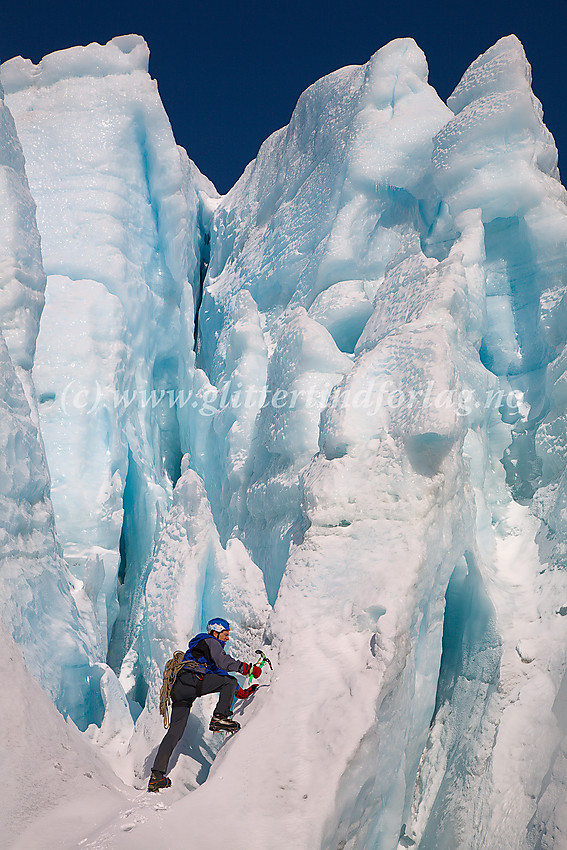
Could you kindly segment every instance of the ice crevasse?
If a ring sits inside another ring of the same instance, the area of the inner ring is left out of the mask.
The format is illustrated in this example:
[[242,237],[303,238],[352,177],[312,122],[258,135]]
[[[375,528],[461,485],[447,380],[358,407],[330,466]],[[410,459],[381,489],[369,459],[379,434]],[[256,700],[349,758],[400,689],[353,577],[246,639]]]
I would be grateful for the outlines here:
[[[220,753],[206,733],[207,700],[193,712],[171,774],[176,787],[186,789],[166,813],[113,836],[113,847],[149,847],[190,827],[197,847],[217,846],[363,850],[562,847],[565,840],[564,767],[567,582],[565,578],[565,294],[567,211],[553,139],[545,127],[523,50],[515,36],[503,38],[470,66],[446,105],[428,84],[426,57],[411,39],[396,39],[363,65],[344,68],[318,81],[300,97],[289,124],[269,137],[235,186],[222,198],[176,144],[155,85],[147,73],[148,48],[139,36],[52,54],[36,66],[18,57],[0,67],[5,103],[0,114],[3,224],[0,248],[5,525],[2,529],[1,615],[33,675],[128,785],[145,787],[151,749],[159,743],[158,695],[163,662],[220,609],[234,624],[233,654],[244,657],[263,644],[276,664],[270,687],[260,689],[243,713],[243,729]],[[236,814],[263,800],[241,836],[215,816],[220,793]]]

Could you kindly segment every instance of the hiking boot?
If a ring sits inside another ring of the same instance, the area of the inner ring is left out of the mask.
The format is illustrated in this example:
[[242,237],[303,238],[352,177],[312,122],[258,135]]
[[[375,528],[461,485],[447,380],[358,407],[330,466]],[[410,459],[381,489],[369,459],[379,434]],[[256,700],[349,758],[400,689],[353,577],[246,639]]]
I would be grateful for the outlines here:
[[209,730],[215,732],[236,732],[241,728],[240,724],[225,715],[214,713],[210,722]]
[[152,773],[148,785],[148,792],[159,792],[160,789],[167,788],[171,786],[171,781],[168,777],[161,773],[152,771]]

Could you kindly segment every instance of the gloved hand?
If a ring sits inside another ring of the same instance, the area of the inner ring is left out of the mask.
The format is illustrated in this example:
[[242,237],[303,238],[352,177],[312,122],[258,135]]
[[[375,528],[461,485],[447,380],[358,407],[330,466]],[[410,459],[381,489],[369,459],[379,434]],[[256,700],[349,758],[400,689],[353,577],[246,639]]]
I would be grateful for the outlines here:
[[252,695],[259,686],[256,684],[254,684],[245,689],[239,687],[236,693],[236,697],[239,699],[245,699]]
[[259,678],[263,670],[257,665],[252,666],[246,662],[241,662],[242,666],[242,671],[243,675],[247,675],[251,672],[255,679]]

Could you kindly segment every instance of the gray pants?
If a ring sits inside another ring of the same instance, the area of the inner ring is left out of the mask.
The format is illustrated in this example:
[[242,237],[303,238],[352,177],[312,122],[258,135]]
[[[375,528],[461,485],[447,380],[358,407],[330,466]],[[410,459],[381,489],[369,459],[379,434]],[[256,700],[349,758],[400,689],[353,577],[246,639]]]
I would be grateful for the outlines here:
[[200,681],[193,672],[184,670],[179,675],[172,689],[172,708],[170,725],[158,749],[152,770],[165,774],[172,753],[182,736],[189,717],[191,707],[195,699],[203,695],[218,692],[220,697],[214,712],[230,717],[232,705],[238,686],[237,680],[233,677],[210,673],[205,674]]

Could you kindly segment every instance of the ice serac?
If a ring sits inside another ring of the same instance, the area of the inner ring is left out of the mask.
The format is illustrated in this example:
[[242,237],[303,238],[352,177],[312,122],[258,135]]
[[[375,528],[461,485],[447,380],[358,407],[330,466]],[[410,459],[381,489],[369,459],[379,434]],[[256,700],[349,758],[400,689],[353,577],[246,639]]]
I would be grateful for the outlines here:
[[382,49],[366,66],[344,68],[317,82],[301,96],[288,126],[272,135],[215,212],[211,238],[211,260],[203,294],[197,361],[219,395],[206,452],[194,451],[194,460],[204,477],[221,538],[239,535],[257,563],[262,563],[270,601],[275,600],[291,544],[300,540],[304,531],[299,476],[318,449],[319,417],[333,386],[352,368],[352,352],[371,311],[374,295],[393,257],[416,250],[429,229],[431,139],[451,114],[426,82],[426,59],[412,40],[400,40]]
[[[71,590],[71,584],[56,535],[50,492],[50,480],[42,440],[39,432],[37,405],[31,374],[45,284],[35,212],[24,169],[24,158],[12,117],[5,105],[0,88],[0,204],[2,222],[0,227],[0,405],[2,412],[0,427],[0,617],[10,635],[23,651],[29,669],[62,711],[71,714],[80,725],[95,709],[87,683],[92,673],[90,638],[82,624]],[[3,681],[2,688],[9,689],[9,683]]]
[[39,234],[36,224],[36,211],[26,178],[23,154],[12,116],[4,103],[4,93],[0,84],[0,173],[2,205],[2,216],[0,224],[0,312],[3,334],[15,366],[31,371],[41,312],[44,302],[45,276],[41,256]]
[[[553,846],[546,835],[551,826],[541,810],[560,794],[551,772],[560,777],[560,741],[562,701],[558,692],[565,663],[564,626],[557,608],[567,589],[564,575],[550,559],[541,538],[548,538],[549,519],[540,490],[546,431],[556,427],[557,414],[548,413],[554,393],[546,376],[565,343],[562,318],[564,294],[566,195],[558,179],[556,151],[530,87],[530,70],[517,38],[504,38],[472,65],[448,102],[456,114],[435,137],[432,159],[433,179],[442,201],[424,248],[429,260],[415,258],[405,270],[410,289],[395,291],[404,269],[403,263],[378,292],[375,310],[359,341],[360,363],[396,340],[395,319],[405,314],[412,329],[411,358],[397,382],[408,393],[431,356],[425,356],[416,329],[426,318],[438,339],[448,329],[452,354],[442,359],[457,366],[461,388],[463,487],[458,493],[462,522],[460,531],[444,535],[435,560],[455,557],[454,568],[426,593],[428,610],[436,598],[441,603],[427,631],[442,630],[441,656],[426,632],[410,637],[417,657],[421,659],[421,697],[404,690],[403,677],[379,710],[375,750],[366,738],[341,780],[338,813],[330,822],[325,846],[457,848]],[[392,716],[397,724],[409,699],[413,710],[430,690],[423,683],[423,672],[437,681],[430,729],[413,725],[420,738],[415,785],[411,780],[410,753],[388,722]],[[432,435],[411,438],[404,441],[407,458],[421,475]],[[390,423],[402,434],[417,424],[401,404]],[[383,782],[390,744],[394,744],[392,759],[398,790]],[[331,451],[350,445],[342,429],[330,445]],[[380,768],[375,779],[368,764],[368,755]],[[445,304],[454,322],[453,329],[442,316]],[[387,614],[380,619],[379,634],[385,629]],[[419,522],[419,540],[426,540]]]
[[81,622],[71,591],[70,577],[64,563],[56,536],[52,505],[49,496],[49,476],[37,424],[22,384],[17,375],[3,338],[0,333],[0,395],[2,410],[0,441],[2,452],[2,469],[0,500],[2,506],[1,535],[0,615],[10,633],[24,652],[30,671],[50,694],[60,710],[72,714],[77,723],[83,724],[87,715],[97,711],[91,702],[88,683],[91,672],[89,637]]
[[48,282],[34,371],[39,397],[41,422],[52,479],[52,494],[59,537],[83,601],[82,614],[91,631],[100,662],[107,660],[117,672],[135,632],[136,606],[179,470],[183,443],[177,414],[180,390],[186,389],[193,356],[194,295],[199,295],[201,255],[201,198],[216,192],[176,144],[155,83],[147,74],[148,48],[139,36],[122,36],[104,45],[93,44],[51,54],[36,66],[20,57],[3,64],[1,76],[24,150],[30,187],[35,200]]
[[[552,138],[543,124],[541,107],[530,89],[531,73],[520,43],[512,36],[501,40],[471,66],[448,102],[456,115],[437,136],[433,159],[436,179],[457,232],[478,232],[482,240],[482,266],[485,282],[485,318],[479,357],[486,369],[497,377],[501,403],[479,446],[478,434],[469,434],[470,478],[476,509],[476,540],[482,598],[470,572],[466,580],[456,574],[448,590],[444,658],[439,679],[436,717],[422,762],[414,803],[415,835],[420,847],[481,847],[492,843],[504,848],[546,846],[545,827],[536,823],[536,802],[550,782],[549,772],[559,735],[555,703],[565,663],[564,624],[557,612],[567,590],[564,572],[546,550],[545,539],[553,538],[552,507],[545,499],[548,484],[559,475],[542,478],[547,432],[556,425],[554,380],[546,377],[555,371],[566,341],[564,311],[567,221],[566,194],[558,179],[557,155]],[[453,610],[466,626],[459,639],[449,618]],[[455,654],[455,638],[462,640],[460,661]]]

